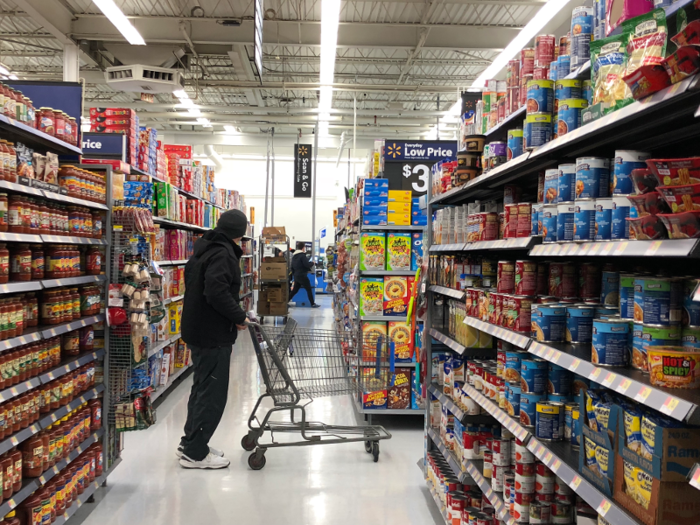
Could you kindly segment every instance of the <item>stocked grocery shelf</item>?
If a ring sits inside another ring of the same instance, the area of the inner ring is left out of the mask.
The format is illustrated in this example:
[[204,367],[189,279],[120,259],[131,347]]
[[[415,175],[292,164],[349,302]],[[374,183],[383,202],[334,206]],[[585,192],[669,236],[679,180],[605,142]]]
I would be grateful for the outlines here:
[[41,340],[42,339],[42,335],[38,328],[32,328],[28,330],[21,336],[16,337],[2,341],[0,341],[0,351],[3,351],[30,343]]
[[443,441],[436,430],[429,426],[427,431],[429,436],[449,465],[455,477],[459,479],[460,483],[464,483],[470,481],[469,477],[462,470],[461,466],[451,451],[445,446]]
[[41,284],[42,288],[48,288],[79,285],[106,281],[106,275],[86,275],[76,277],[53,279],[49,279],[38,281]]
[[9,118],[4,115],[0,115],[0,129],[4,138],[11,141],[15,142],[19,141],[32,148],[67,155],[82,154],[82,149],[67,143],[52,136],[13,119]]
[[414,276],[416,273],[416,271],[406,270],[395,270],[391,271],[387,270],[361,270],[360,273],[365,276]]
[[[394,366],[397,368],[415,368],[416,364],[415,362],[400,362],[396,361]],[[374,367],[378,366],[376,360],[372,361],[358,361],[358,366]],[[383,363],[382,362],[381,366],[386,368],[388,366]]]
[[175,342],[182,337],[180,333],[179,333],[172,336],[166,340],[159,342],[151,348],[148,352],[148,356],[149,358],[170,344]]
[[492,137],[497,135],[501,132],[505,132],[509,129],[511,125],[517,121],[520,121],[524,119],[526,115],[526,107],[527,106],[523,105],[504,119],[504,120],[486,132],[485,135],[488,137]]
[[541,237],[528,237],[504,239],[489,241],[480,241],[463,244],[434,245],[429,248],[430,253],[439,252],[454,252],[469,251],[492,250],[526,250],[538,245],[542,242]]
[[365,409],[360,405],[359,400],[355,399],[355,405],[358,413],[363,414],[379,416],[384,415],[425,415],[425,409]]
[[239,296],[239,299],[242,299],[248,296],[249,296],[253,295],[253,291],[251,291],[244,293],[245,294]]
[[43,235],[33,237],[40,237],[40,242],[48,243],[71,244],[98,245],[107,245],[106,241],[102,239],[89,238],[85,237],[66,236],[54,235]]
[[470,418],[468,420],[470,424],[488,424],[493,422],[490,416],[485,416],[479,415],[475,416],[467,414],[453,402],[451,398],[444,394],[438,385],[432,383],[428,388],[428,392],[435,396],[438,399],[442,406],[446,407],[457,419],[464,423],[466,418]]
[[362,225],[361,229],[365,231],[393,230],[408,231],[421,231],[428,226],[415,226],[407,225],[403,226],[399,225]]
[[171,297],[164,300],[163,303],[165,305],[184,299],[184,295],[179,295],[177,296]]
[[451,349],[461,355],[466,351],[466,347],[460,344],[454,340],[444,334],[438,330],[434,328],[430,328],[428,331],[429,335],[439,342],[444,344]]
[[530,435],[530,430],[520,423],[519,419],[510,416],[493,401],[489,399],[473,387],[468,384],[464,384],[463,389],[467,394],[471,398],[484,409],[502,425],[510,431],[515,436],[520,440],[525,443]]
[[502,495],[498,495],[492,490],[490,481],[483,477],[483,461],[467,461],[467,472],[472,478],[491,503],[495,510],[496,516],[502,521],[508,525],[516,525],[515,520],[510,516],[509,507],[504,504],[502,499]]
[[0,391],[0,402],[4,402],[15,397],[35,388],[41,385],[42,383],[38,377],[34,377],[30,379],[23,382],[21,382],[14,386]]
[[[436,505],[438,510],[442,517],[445,525],[452,525],[451,519],[447,514],[446,508],[443,510],[441,502],[437,494],[432,487],[429,486],[428,488],[431,495]],[[419,461],[423,461],[422,459]]]
[[[100,349],[93,352],[88,353],[65,360],[62,364],[50,371],[40,375],[37,379],[43,384],[46,384],[53,380],[66,374],[92,361],[99,359],[105,355],[105,349]],[[5,391],[0,392],[0,398],[2,397]],[[0,399],[1,402],[5,399]]]
[[700,241],[696,239],[667,239],[665,240],[644,240],[606,241],[581,243],[541,244],[535,247],[530,251],[529,256],[565,256],[569,257],[582,256],[596,256],[613,257],[617,256],[628,257],[700,257]]
[[594,365],[590,362],[591,350],[590,345],[579,345],[544,343],[533,341],[527,350],[532,354],[574,372],[621,394],[680,421],[685,421],[690,424],[700,424],[700,411],[698,407],[700,403],[700,391],[694,390],[659,388],[651,385],[648,374],[644,374],[640,371],[632,368],[613,368]]
[[429,249],[429,253],[440,252],[444,252],[463,251],[465,244],[463,243],[459,243],[455,244],[445,244],[431,245]]
[[446,296],[459,300],[463,300],[465,296],[465,292],[456,290],[446,287],[435,285],[431,285],[429,288],[430,291]]
[[180,260],[175,260],[159,261],[155,261],[158,265],[163,266],[179,265],[183,265],[187,263],[189,259],[184,259]]
[[366,321],[382,321],[386,322],[393,321],[397,321],[401,322],[406,321],[406,316],[393,316],[371,315],[364,315],[359,318]]
[[155,223],[173,227],[183,229],[187,229],[195,231],[208,231],[212,228],[204,227],[200,226],[159,217],[153,216],[153,222]]
[[104,321],[106,315],[102,314],[99,314],[94,316],[90,316],[77,320],[71,322],[65,323],[50,327],[40,327],[41,334],[44,339],[48,339],[67,332]]
[[73,197],[54,192],[20,184],[2,180],[0,180],[0,188],[18,193],[22,193],[28,195],[43,197],[51,200],[73,204],[96,209],[108,210],[108,207],[104,204]]
[[41,235],[31,234],[25,234],[6,232],[0,232],[0,242],[13,242],[36,243],[42,243],[43,241]]
[[11,293],[34,291],[42,289],[41,281],[26,281],[22,282],[12,282],[0,285],[0,294]]
[[192,368],[190,364],[181,368],[172,375],[165,386],[161,386],[157,389],[151,394],[151,401],[153,402],[161,396],[171,388],[176,380],[184,374],[188,370]]
[[491,324],[472,317],[465,317],[464,323],[488,334],[511,343],[525,350],[531,342],[531,338],[525,335],[497,326]]

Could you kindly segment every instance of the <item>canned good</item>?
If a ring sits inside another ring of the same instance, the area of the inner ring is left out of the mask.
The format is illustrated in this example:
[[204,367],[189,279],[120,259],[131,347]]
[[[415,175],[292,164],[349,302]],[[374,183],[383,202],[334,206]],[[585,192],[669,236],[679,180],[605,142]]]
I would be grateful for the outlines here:
[[580,199],[575,201],[574,222],[574,241],[587,242],[593,240],[595,235],[595,199]]
[[493,465],[493,473],[491,483],[491,487],[494,492],[503,492],[504,473],[510,468],[508,467]]
[[626,195],[634,193],[634,189],[631,177],[632,170],[637,169],[646,169],[646,160],[652,157],[650,154],[645,152],[625,150],[620,150],[615,152],[613,181],[612,185],[613,189],[613,195]]
[[542,394],[526,393],[521,393],[520,400],[520,423],[525,426],[534,428],[536,419],[536,406],[538,402],[546,399],[546,396]]
[[507,135],[507,160],[511,160],[523,154],[523,129],[519,128],[508,130]]
[[573,263],[555,262],[549,263],[549,278],[548,295],[560,298],[567,298],[576,297],[577,293],[576,278],[576,268]]
[[536,419],[535,434],[538,439],[544,441],[559,441],[563,439],[564,435],[564,405],[558,402],[549,401],[545,402],[538,402],[536,406]]
[[571,58],[571,67],[578,67],[590,59],[590,44],[593,36],[594,22],[594,8],[585,6],[575,7],[572,13],[570,54]]
[[557,136],[562,136],[577,129],[582,126],[582,111],[588,107],[588,101],[580,98],[570,99],[559,100],[558,104],[556,129],[557,131]]
[[562,164],[558,166],[557,202],[572,202],[575,198],[575,164]]
[[506,467],[510,465],[510,451],[511,441],[506,439],[502,439],[494,438],[492,442],[492,459],[493,465],[502,466]]
[[571,441],[571,437],[573,425],[573,411],[578,408],[579,404],[575,402],[569,402],[564,404],[565,414],[565,420],[564,439],[570,442]]
[[545,79],[543,80],[532,80],[527,83],[527,114],[546,113],[550,113],[554,111],[554,82],[550,80]]
[[602,271],[602,281],[600,302],[604,305],[614,307],[618,305],[620,300],[619,294],[620,292],[620,276],[619,272],[611,271]]
[[552,304],[540,304],[533,305],[531,319],[532,333],[536,340],[540,342],[563,342],[565,338],[566,314],[566,307]]
[[603,366],[627,366],[629,359],[627,346],[628,344],[628,336],[630,329],[630,325],[629,321],[613,320],[594,319],[593,324],[593,329],[592,352],[591,363]]
[[526,333],[531,333],[531,319],[532,297],[528,296],[510,295],[507,298],[507,308],[503,325],[507,328],[517,332]]
[[609,160],[606,158],[585,157],[576,159],[576,199],[591,199],[604,198],[609,196],[609,180],[610,176],[609,167]]
[[601,271],[599,265],[594,263],[581,263],[579,266],[579,297],[587,303],[598,303],[600,299],[601,281]]
[[574,202],[562,202],[557,205],[557,233],[556,238],[557,242],[569,242],[574,240],[574,234],[575,228],[574,224],[575,216],[575,206]]
[[[535,493],[535,477],[534,472],[520,472],[516,471],[514,478],[515,490],[524,494],[531,494]],[[516,470],[518,467],[516,463]]]
[[516,439],[515,442],[515,460],[516,464],[535,464],[535,457],[520,440]]
[[572,514],[572,505],[569,503],[564,503],[554,500],[551,505],[551,523],[555,525],[571,525],[573,517]]
[[692,278],[684,280],[683,286],[684,290],[683,295],[683,301],[682,324],[685,326],[700,326],[700,302],[693,301],[693,294],[695,289],[698,284],[698,279]]
[[547,205],[542,206],[541,218],[540,233],[543,237],[543,243],[552,243],[557,241],[557,215],[558,213],[557,204]]
[[558,112],[558,106],[563,100],[578,99],[582,99],[582,84],[581,80],[560,78],[555,83],[555,108]]
[[681,346],[688,350],[695,351],[700,351],[700,326],[687,326],[682,328],[681,342]]
[[547,389],[547,382],[548,364],[546,361],[538,359],[522,359],[521,364],[521,393],[533,393],[544,394]]
[[531,214],[531,231],[530,236],[536,236],[541,235],[540,226],[542,219],[541,215],[542,211],[542,204],[533,204]]
[[531,203],[519,203],[518,206],[518,217],[516,231],[516,237],[521,238],[530,236],[531,224]]
[[641,346],[641,351],[635,350],[633,337],[632,367],[648,373],[648,349],[653,347],[664,346],[681,346],[682,333],[679,325],[673,326],[645,324],[635,324],[633,330],[635,333],[641,325],[641,333],[639,335]]
[[682,314],[681,309],[682,283],[678,279],[655,277],[637,277],[634,282],[634,321],[647,324],[668,325],[680,323]]
[[520,385],[521,358],[526,354],[521,351],[507,351],[506,354],[505,381],[509,383],[514,383]]
[[558,188],[559,182],[559,169],[549,169],[545,170],[544,183],[544,204],[551,204],[559,202],[560,200]]
[[634,283],[636,276],[633,274],[619,274],[619,300],[620,310],[619,314],[622,319],[634,319]]
[[548,366],[548,385],[547,389],[548,395],[548,399],[552,400],[552,395],[568,396],[571,393],[572,373],[566,369],[556,364],[550,363]]
[[538,472],[535,477],[535,486],[537,494],[554,494],[554,477],[551,472],[546,475]]
[[552,113],[528,113],[525,119],[524,135],[525,149],[531,150],[542,146],[551,140],[552,136]]
[[580,410],[577,405],[577,407],[572,409],[572,417],[571,438],[570,442],[573,448],[577,450],[580,446],[582,429],[581,431]]
[[612,200],[611,221],[611,239],[614,240],[629,239],[629,228],[627,219],[630,218],[631,208],[629,199],[625,196],[614,196]]
[[497,280],[497,293],[513,293],[515,284],[515,266],[513,261],[498,261]]
[[611,239],[612,225],[612,198],[602,198],[600,199],[596,199],[595,218],[595,241],[606,241]]

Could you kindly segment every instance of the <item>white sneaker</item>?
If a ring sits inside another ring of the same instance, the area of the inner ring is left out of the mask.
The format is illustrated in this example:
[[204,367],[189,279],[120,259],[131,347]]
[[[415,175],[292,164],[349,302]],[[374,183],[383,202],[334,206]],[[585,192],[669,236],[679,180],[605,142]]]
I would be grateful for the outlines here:
[[196,461],[183,454],[179,461],[181,467],[188,469],[220,469],[228,467],[231,463],[228,459],[209,453],[202,461]]
[[[209,448],[209,452],[215,456],[224,457],[224,452],[221,450],[214,448],[210,446]],[[176,451],[176,456],[178,459],[182,457],[184,453],[184,447],[181,445],[179,445]]]

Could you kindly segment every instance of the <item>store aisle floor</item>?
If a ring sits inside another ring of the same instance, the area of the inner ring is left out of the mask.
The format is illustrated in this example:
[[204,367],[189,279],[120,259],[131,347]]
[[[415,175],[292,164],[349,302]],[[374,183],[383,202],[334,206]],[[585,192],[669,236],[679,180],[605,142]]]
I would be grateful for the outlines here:
[[[242,332],[234,350],[227,410],[211,444],[223,450],[232,463],[228,469],[217,471],[184,470],[180,467],[174,454],[182,432],[191,377],[171,392],[158,408],[158,423],[147,431],[128,433],[122,462],[108,479],[109,487],[98,504],[83,506],[95,508],[84,521],[85,525],[219,524],[242,523],[249,525],[283,524],[288,525],[430,525],[441,519],[435,508],[416,463],[423,453],[422,417],[376,418],[375,423],[384,425],[394,435],[390,441],[382,441],[379,463],[374,464],[361,443],[267,450],[267,466],[261,471],[251,471],[247,464],[248,453],[241,448],[240,441],[247,431],[247,418],[264,386],[248,333]],[[329,423],[353,425],[360,421],[348,396],[317,399],[309,408],[311,418]],[[332,328],[331,297],[320,296],[321,309],[294,308],[290,313],[304,328]]]

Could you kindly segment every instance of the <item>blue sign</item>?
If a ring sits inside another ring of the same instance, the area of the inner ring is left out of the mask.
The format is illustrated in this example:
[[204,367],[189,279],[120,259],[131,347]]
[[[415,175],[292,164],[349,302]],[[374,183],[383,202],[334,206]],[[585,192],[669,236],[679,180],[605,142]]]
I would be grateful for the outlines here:
[[435,161],[456,158],[457,146],[457,141],[399,141],[385,140],[384,157],[385,162],[426,161]]
[[325,228],[320,231],[320,238],[324,238],[326,235],[326,228]]
[[107,157],[119,159],[125,161],[125,157],[126,149],[125,145],[126,141],[126,136],[121,134],[105,133],[83,133],[82,142],[83,155],[87,157]]

